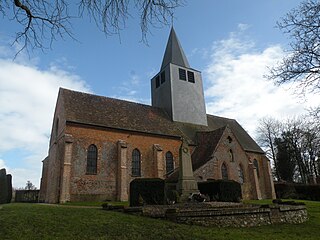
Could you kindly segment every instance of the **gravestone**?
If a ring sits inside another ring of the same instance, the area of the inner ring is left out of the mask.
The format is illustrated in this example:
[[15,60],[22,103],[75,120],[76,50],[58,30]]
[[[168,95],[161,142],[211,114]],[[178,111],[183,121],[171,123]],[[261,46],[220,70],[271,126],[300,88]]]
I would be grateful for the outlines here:
[[177,189],[180,195],[180,201],[184,202],[188,200],[189,196],[193,193],[199,193],[198,186],[193,174],[192,164],[191,157],[188,144],[186,140],[182,138],[182,143],[180,148],[179,151],[179,177],[178,182]]

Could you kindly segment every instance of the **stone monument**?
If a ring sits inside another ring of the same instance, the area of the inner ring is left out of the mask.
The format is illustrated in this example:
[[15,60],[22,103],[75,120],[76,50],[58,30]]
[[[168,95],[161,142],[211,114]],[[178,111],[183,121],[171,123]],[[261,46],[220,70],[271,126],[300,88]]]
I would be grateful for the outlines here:
[[190,194],[195,193],[199,193],[198,186],[193,174],[192,164],[191,157],[188,144],[186,140],[182,138],[182,143],[180,148],[179,151],[179,177],[178,182],[177,189],[180,195],[180,201],[184,202],[188,200]]

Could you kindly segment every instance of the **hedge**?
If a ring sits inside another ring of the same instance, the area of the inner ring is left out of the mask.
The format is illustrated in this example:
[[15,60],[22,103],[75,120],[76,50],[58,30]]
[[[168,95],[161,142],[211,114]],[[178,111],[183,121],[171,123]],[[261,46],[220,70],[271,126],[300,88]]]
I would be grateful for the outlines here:
[[161,179],[157,178],[137,178],[139,179],[134,179],[130,184],[130,206],[152,205],[162,205],[166,203],[165,198],[165,181]]
[[210,201],[234,202],[240,202],[241,198],[242,200],[241,186],[238,182],[230,180],[207,180],[209,181],[202,182],[198,182],[198,187],[201,194],[207,195],[210,197]]
[[286,183],[274,183],[276,195],[277,198],[285,198],[298,199],[307,200],[320,201],[320,185],[308,185],[304,184]]

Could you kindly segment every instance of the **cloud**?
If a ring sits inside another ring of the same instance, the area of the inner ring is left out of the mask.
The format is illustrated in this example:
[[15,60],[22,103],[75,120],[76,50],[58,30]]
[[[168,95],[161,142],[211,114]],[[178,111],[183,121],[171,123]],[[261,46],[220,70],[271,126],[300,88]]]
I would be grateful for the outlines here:
[[286,85],[279,87],[275,85],[264,77],[268,72],[268,66],[274,65],[283,57],[285,53],[280,45],[273,45],[257,51],[255,43],[251,40],[243,36],[244,26],[239,26],[240,32],[231,32],[228,38],[214,43],[212,48],[210,61],[204,71],[204,78],[207,82],[205,91],[207,111],[209,113],[236,119],[253,136],[259,119],[265,116],[272,116],[278,118],[283,118],[298,115],[304,112],[307,107],[311,105],[320,105],[319,98],[313,95],[309,95],[305,101],[300,101],[294,93],[294,86]]
[[113,98],[129,101],[134,102],[145,104],[149,104],[150,106],[150,99],[144,98],[140,96],[146,95],[145,94],[145,89],[149,87],[149,81],[141,81],[141,79],[150,79],[156,74],[153,74],[154,70],[140,74],[138,74],[134,71],[132,70],[129,75],[127,80],[124,80],[120,85],[113,87],[113,92],[116,93],[111,96]]
[[[8,166],[13,176],[13,182],[15,186],[23,186],[27,180],[31,180],[35,185],[39,181],[41,169],[41,160],[46,157],[55,104],[59,87],[89,92],[90,90],[86,83],[77,75],[64,70],[52,64],[49,69],[42,70],[37,67],[37,61],[30,61],[24,62],[23,60],[15,61],[2,57],[0,61],[0,150],[1,164]],[[21,157],[20,160],[15,158]]]
[[6,168],[4,160],[0,159],[0,169],[5,168]]
[[250,29],[250,25],[248,24],[243,23],[239,23],[238,26],[238,28],[240,31],[244,31],[248,29],[249,27]]

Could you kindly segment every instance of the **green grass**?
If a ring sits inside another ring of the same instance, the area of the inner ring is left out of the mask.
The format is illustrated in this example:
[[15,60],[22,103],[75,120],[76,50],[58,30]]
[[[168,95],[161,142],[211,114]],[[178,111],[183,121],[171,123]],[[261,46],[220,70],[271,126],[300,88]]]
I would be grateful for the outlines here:
[[[128,239],[132,240],[137,239],[163,239],[167,240],[180,239],[260,239],[276,240],[287,239],[293,240],[300,239],[320,239],[319,231],[320,223],[320,202],[304,201],[307,205],[310,220],[305,223],[296,225],[286,224],[247,228],[227,228],[191,226],[187,225],[181,225],[166,221],[141,217],[115,212],[105,211],[95,208],[78,208],[61,205],[21,204],[17,203],[2,205],[4,207],[0,211],[0,239],[90,239],[119,239],[124,240]],[[254,201],[254,203],[261,203],[261,202]]]

